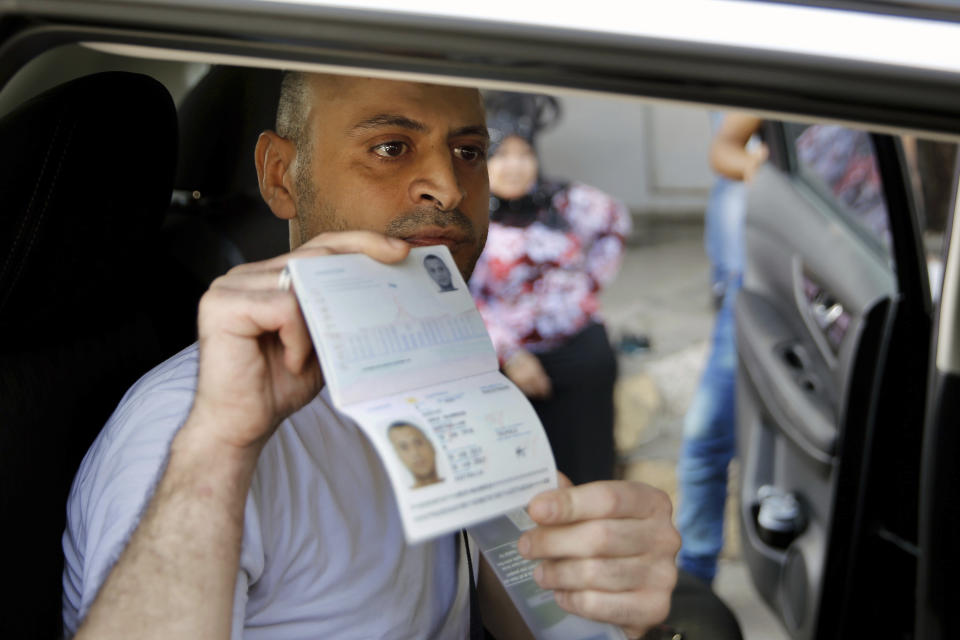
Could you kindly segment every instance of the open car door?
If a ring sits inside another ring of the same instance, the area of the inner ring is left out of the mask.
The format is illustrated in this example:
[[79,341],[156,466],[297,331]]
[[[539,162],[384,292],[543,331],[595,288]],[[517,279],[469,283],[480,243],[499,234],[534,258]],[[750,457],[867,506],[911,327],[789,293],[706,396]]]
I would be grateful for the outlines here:
[[745,233],[746,259],[744,285],[737,302],[737,439],[741,463],[740,512],[744,555],[757,588],[794,638],[912,637],[918,551],[918,481],[931,329],[931,304],[920,231],[900,139],[832,125],[805,125],[767,122],[763,131],[772,157],[750,185]]

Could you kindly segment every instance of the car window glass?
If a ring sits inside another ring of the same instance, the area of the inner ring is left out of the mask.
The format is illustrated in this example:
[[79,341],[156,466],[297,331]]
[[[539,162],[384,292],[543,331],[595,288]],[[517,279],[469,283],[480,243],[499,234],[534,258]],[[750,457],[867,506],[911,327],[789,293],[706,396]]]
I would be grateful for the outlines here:
[[817,124],[808,126],[787,124],[785,128],[788,145],[797,175],[819,196],[824,199],[837,216],[871,239],[869,244],[874,245],[889,256],[890,238],[887,209],[884,198],[876,156],[868,133],[836,125]]
[[[891,240],[887,212],[874,148],[867,132],[829,124],[805,125],[785,123],[784,128],[792,165],[797,176],[817,194],[840,219],[861,233],[868,245],[883,252],[889,261]],[[956,143],[902,136],[901,141],[922,237],[932,299],[937,300],[942,282],[944,234],[956,186],[954,178],[958,152]]]

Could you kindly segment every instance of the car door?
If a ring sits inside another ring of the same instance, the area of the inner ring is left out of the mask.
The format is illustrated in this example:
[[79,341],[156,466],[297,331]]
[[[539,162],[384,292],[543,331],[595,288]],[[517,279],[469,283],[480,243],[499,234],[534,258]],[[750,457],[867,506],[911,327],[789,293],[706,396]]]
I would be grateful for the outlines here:
[[741,462],[740,509],[744,556],[757,588],[794,638],[859,637],[902,637],[913,628],[913,603],[917,562],[917,503],[920,454],[930,335],[930,301],[916,212],[899,139],[829,124],[767,123],[763,130],[771,151],[771,162],[759,172],[750,186],[746,221],[744,286],[737,300],[737,439]]

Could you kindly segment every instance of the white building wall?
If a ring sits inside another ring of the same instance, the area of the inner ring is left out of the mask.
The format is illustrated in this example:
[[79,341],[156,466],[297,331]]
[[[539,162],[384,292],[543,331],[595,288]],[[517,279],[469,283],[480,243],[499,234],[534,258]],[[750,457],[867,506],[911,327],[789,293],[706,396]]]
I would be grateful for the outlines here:
[[560,123],[541,137],[539,145],[542,164],[547,175],[559,178],[576,179],[598,187],[624,200],[640,222],[645,218],[691,219],[702,218],[713,177],[706,161],[710,135],[708,110],[700,108],[650,103],[624,98],[577,95],[561,97],[565,115]]

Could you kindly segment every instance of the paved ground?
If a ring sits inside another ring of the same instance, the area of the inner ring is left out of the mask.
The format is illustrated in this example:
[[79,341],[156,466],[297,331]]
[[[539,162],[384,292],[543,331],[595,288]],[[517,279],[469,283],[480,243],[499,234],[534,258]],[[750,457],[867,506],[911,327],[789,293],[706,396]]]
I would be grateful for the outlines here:
[[[676,480],[674,470],[682,437],[682,419],[697,383],[706,353],[713,319],[707,282],[708,264],[702,245],[702,227],[695,225],[656,225],[637,234],[637,243],[629,248],[619,277],[603,294],[604,312],[613,341],[625,332],[646,334],[651,338],[652,348],[648,351],[620,356],[620,377],[617,390],[618,421],[616,431],[623,477],[642,480],[667,491],[676,503]],[[736,528],[736,503],[732,498],[728,500],[726,541],[714,590],[733,610],[740,621],[746,640],[786,640],[788,636],[758,595],[740,558],[739,533]],[[735,496],[736,466],[731,473],[731,495]]]

